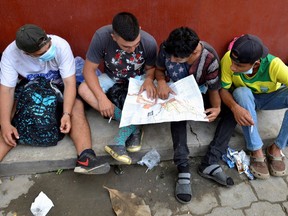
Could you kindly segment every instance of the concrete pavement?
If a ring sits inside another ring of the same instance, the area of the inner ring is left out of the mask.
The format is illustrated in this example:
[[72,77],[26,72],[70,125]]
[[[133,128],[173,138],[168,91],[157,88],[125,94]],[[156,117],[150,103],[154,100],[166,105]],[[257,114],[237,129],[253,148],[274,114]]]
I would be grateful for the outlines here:
[[[148,151],[154,147],[160,154],[162,162],[150,171],[146,172],[147,167],[138,165],[123,166],[124,174],[116,175],[112,168],[108,174],[102,175],[79,175],[68,169],[74,168],[76,156],[75,150],[68,136],[56,147],[40,148],[19,146],[11,151],[0,165],[0,216],[20,216],[31,215],[30,205],[42,190],[55,204],[47,215],[90,216],[115,216],[108,192],[103,186],[127,193],[133,193],[144,200],[149,207],[153,216],[186,216],[190,215],[201,216],[231,216],[278,215],[276,216],[288,215],[288,177],[271,177],[266,180],[255,180],[249,181],[244,174],[239,175],[235,168],[229,169],[222,161],[222,166],[226,173],[234,179],[235,185],[228,188],[222,186],[210,180],[202,178],[197,172],[197,166],[206,150],[215,130],[216,123],[202,123],[190,121],[187,126],[189,147],[191,152],[190,169],[192,174],[191,181],[193,196],[192,203],[185,205],[178,203],[174,196],[174,189],[177,176],[176,168],[171,160],[173,155],[169,124],[167,123],[145,126],[144,144],[141,152],[133,156],[134,164]],[[109,125],[107,120],[102,118],[95,112],[90,110],[88,116],[93,132],[94,148],[101,158],[115,164],[115,163],[103,150],[104,145],[112,139],[118,126],[114,121]],[[261,136],[266,144],[271,144],[278,132],[285,109],[280,111],[263,111],[258,113]],[[240,128],[237,127],[229,145],[238,150],[245,149],[244,142]],[[60,175],[55,172],[47,172],[64,168],[65,170]],[[287,148],[283,154],[288,155]],[[26,175],[16,175],[21,173]]]
[[[230,170],[227,166],[222,166],[228,174],[234,178],[235,185],[229,188],[223,187],[212,181],[203,178],[198,175],[196,170],[201,158],[199,157],[194,157],[190,159],[192,177],[191,178],[193,197],[191,203],[184,205],[177,202],[174,196],[174,190],[177,173],[176,168],[171,161],[162,162],[150,171],[146,172],[146,167],[138,165],[123,166],[124,174],[120,175],[116,175],[112,169],[108,174],[88,176],[86,175],[78,175],[69,170],[65,170],[62,174],[58,175],[54,172],[34,175],[20,175],[13,177],[2,177],[0,187],[0,216],[26,216],[31,215],[30,210],[30,206],[41,191],[46,194],[55,206],[49,211],[48,216],[77,216],[81,215],[86,216],[112,216],[116,214],[113,211],[111,202],[108,191],[103,186],[117,190],[122,193],[132,193],[143,200],[149,207],[153,216],[250,216],[254,216],[258,215],[265,216],[283,216],[288,215],[288,177],[271,177],[266,180],[255,180],[249,181],[244,174],[239,175],[235,168]],[[126,200],[121,202],[124,204],[130,203],[130,199]],[[124,216],[136,216],[125,213]]]
[[[11,150],[0,164],[0,176],[11,176],[19,174],[28,174],[43,173],[60,169],[70,169],[74,168],[76,159],[76,152],[73,144],[68,135],[56,146],[52,147],[41,147],[19,146]],[[140,152],[131,154],[134,164],[141,159],[144,154],[153,148],[157,150],[161,157],[161,161],[170,160],[173,158],[173,153],[172,142],[170,132],[170,123],[159,123],[161,124],[145,125],[144,130],[143,146]],[[89,121],[92,132],[93,148],[98,156],[104,161],[108,161],[112,165],[118,163],[104,151],[104,146],[109,143],[117,132],[118,128],[117,122],[113,121],[109,124],[107,119],[102,118],[99,113],[91,109],[87,111],[87,117]],[[210,142],[214,135],[215,129],[218,121],[210,123],[189,121],[187,126],[188,140],[188,145],[191,157],[204,155]],[[279,110],[277,111],[262,111],[258,112],[259,130],[264,143],[271,144],[277,135],[284,115],[285,110]],[[237,126],[229,145],[238,150],[245,149],[244,140],[242,134],[241,128]]]

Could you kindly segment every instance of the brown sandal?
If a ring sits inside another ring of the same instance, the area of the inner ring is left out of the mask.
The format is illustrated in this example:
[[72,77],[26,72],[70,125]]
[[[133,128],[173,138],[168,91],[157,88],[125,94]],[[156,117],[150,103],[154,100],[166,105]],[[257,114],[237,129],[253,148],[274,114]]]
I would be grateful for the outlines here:
[[265,157],[256,157],[250,156],[250,170],[253,175],[257,178],[262,179],[266,179],[270,177],[269,171],[267,166],[266,159]]
[[267,160],[268,158],[268,164],[269,170],[271,175],[280,177],[286,175],[286,168],[284,160],[285,158],[282,156],[278,157],[274,156],[269,153],[268,148],[266,150]]

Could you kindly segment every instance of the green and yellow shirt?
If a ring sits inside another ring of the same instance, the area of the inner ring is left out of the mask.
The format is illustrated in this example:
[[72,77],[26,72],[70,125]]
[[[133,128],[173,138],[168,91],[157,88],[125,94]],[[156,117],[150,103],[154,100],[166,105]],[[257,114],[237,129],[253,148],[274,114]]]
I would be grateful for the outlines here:
[[268,54],[265,58],[261,58],[261,63],[259,68],[256,74],[252,78],[244,74],[238,73],[240,74],[234,74],[230,68],[232,63],[230,56],[230,50],[224,56],[221,61],[221,82],[222,88],[229,90],[231,88],[243,87],[247,87],[251,89],[253,93],[259,94],[260,93],[268,93],[276,91],[282,84],[288,85],[288,68],[281,59],[270,54]]

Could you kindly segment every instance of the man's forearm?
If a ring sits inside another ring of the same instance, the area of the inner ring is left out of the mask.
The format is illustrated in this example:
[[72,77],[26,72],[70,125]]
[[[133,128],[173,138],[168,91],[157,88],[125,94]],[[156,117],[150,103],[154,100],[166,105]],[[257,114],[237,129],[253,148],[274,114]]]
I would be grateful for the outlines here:
[[0,99],[1,97],[0,104],[0,108],[1,106],[0,113],[0,125],[6,124],[10,124],[11,122],[11,115],[14,102],[14,92],[15,88],[11,88],[5,87],[1,85],[0,90]]
[[63,109],[63,113],[67,113],[71,114],[72,112],[73,106],[75,102],[76,96],[76,80],[74,76],[72,76],[67,78],[66,78],[62,81],[64,81],[64,94]]
[[148,66],[150,67],[146,67],[145,71],[146,79],[148,78],[152,80],[153,82],[155,78],[155,67],[153,66]]
[[210,90],[208,91],[209,93],[209,97],[210,103],[213,108],[220,108],[221,106],[221,99],[219,93],[219,91],[217,90]]
[[234,99],[231,93],[227,90],[222,88],[220,91],[220,96],[222,100],[225,104],[228,107],[233,111],[236,106],[239,106],[235,100]]
[[155,77],[158,82],[161,81],[165,81],[166,83],[165,78],[165,70],[163,69],[156,68],[155,73]]

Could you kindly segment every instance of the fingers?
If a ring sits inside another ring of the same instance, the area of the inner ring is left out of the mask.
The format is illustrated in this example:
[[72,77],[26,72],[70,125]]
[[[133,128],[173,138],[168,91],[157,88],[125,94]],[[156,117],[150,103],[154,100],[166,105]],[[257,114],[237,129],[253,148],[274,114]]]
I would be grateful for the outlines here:
[[176,93],[169,87],[165,89],[158,89],[158,94],[159,98],[164,99],[162,100],[168,99],[170,93],[174,95],[176,95]]
[[143,84],[140,88],[139,92],[137,93],[140,94],[144,91],[144,89]]
[[114,116],[114,106],[111,102],[112,106],[108,109],[107,109],[100,111],[101,115],[104,117],[108,117],[109,118]]
[[16,147],[17,143],[16,144],[16,139],[19,139],[19,137],[15,138],[17,137],[12,133],[11,134],[4,136],[3,137],[4,140],[6,144],[10,145],[8,146]]
[[71,125],[70,116],[66,115],[63,115],[63,117],[61,119],[60,132],[65,134],[69,133],[71,129]]
[[220,108],[208,108],[210,109],[206,109],[204,113],[208,116],[204,117],[210,121],[208,122],[211,122],[215,120],[219,114],[220,112]]
[[155,99],[156,98],[156,94],[157,94],[156,88],[152,87],[154,88],[151,88],[147,90],[146,89],[147,95],[147,97],[150,99]]
[[176,94],[169,86],[170,91],[168,92],[174,95],[176,95]]

